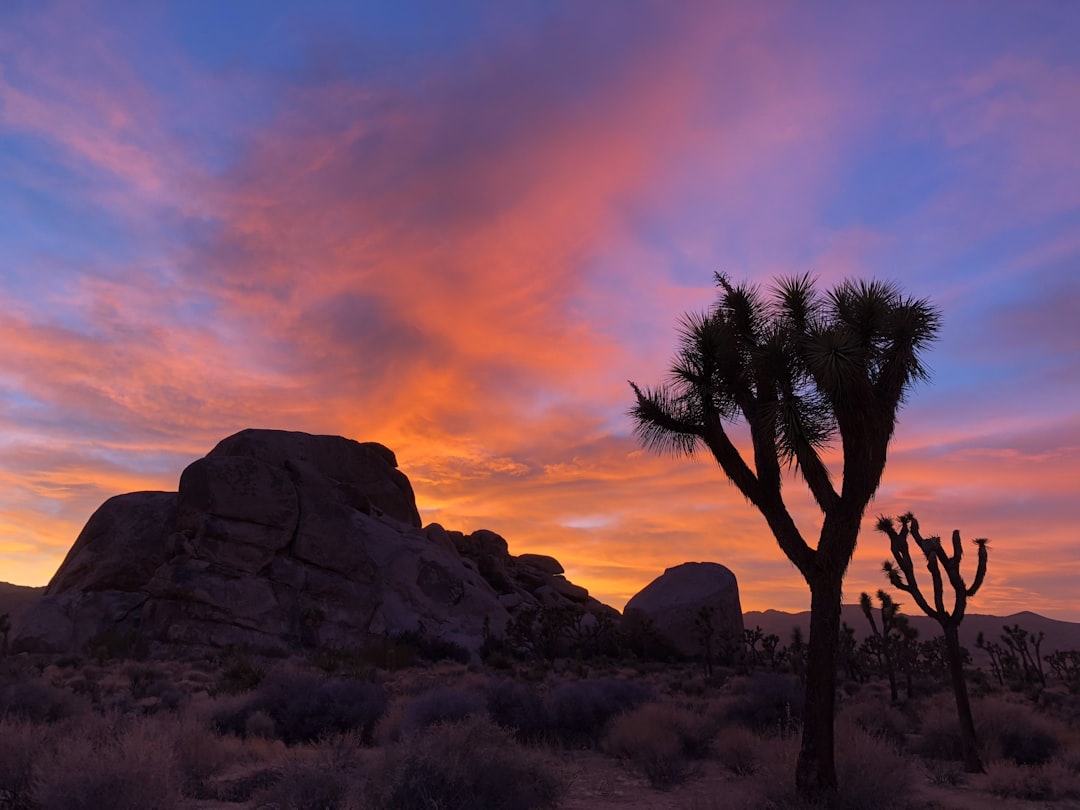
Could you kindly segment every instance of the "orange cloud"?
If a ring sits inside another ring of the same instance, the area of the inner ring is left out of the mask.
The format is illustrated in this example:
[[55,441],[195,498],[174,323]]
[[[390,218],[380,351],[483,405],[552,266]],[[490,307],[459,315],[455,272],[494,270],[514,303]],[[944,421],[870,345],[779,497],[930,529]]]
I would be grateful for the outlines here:
[[[627,378],[653,382],[669,363],[677,315],[711,301],[708,273],[717,268],[762,278],[815,264],[826,282],[853,273],[906,239],[870,226],[821,227],[821,207],[865,110],[882,107],[870,91],[835,86],[843,60],[817,51],[761,11],[704,5],[692,14],[635,25],[617,49],[597,50],[593,30],[557,26],[485,47],[422,78],[296,73],[277,85],[275,114],[230,135],[246,147],[212,171],[170,125],[169,108],[110,47],[112,40],[91,23],[71,63],[55,53],[36,64],[34,39],[1,34],[0,125],[50,144],[52,159],[99,179],[89,197],[125,224],[138,255],[67,272],[41,300],[23,301],[12,282],[0,333],[6,352],[0,425],[7,440],[0,478],[0,578],[43,583],[96,504],[118,491],[173,487],[183,466],[237,428],[259,426],[336,433],[390,445],[416,488],[422,517],[458,529],[492,528],[508,537],[512,550],[552,553],[596,596],[618,606],[667,566],[691,559],[717,559],[738,573],[745,608],[806,608],[807,591],[756,513],[706,458],[690,462],[643,454],[629,433]],[[919,511],[925,526],[995,537],[990,579],[977,604],[981,611],[1039,604],[1068,615],[1068,482],[1077,478],[1076,440],[1055,449],[1031,444],[1025,411],[985,407],[975,417],[956,419],[957,400],[918,394],[904,417],[875,511]],[[949,144],[983,143],[1012,152],[1023,92],[1041,74],[1007,65],[987,80],[954,83],[937,104]],[[850,571],[848,594],[882,586],[883,544],[868,529]],[[1045,344],[1057,333],[1039,333],[1041,306],[1072,299],[1059,292],[1000,328]],[[180,63],[185,80],[215,95],[205,106],[225,110],[235,87]],[[793,479],[793,509],[812,542],[817,512]],[[1030,557],[1031,548],[1062,562],[1060,579],[1049,578]],[[983,102],[1003,81],[1011,89],[1000,115]],[[972,122],[956,111],[972,102],[987,116]],[[35,37],[49,39],[56,23],[41,18]],[[1053,118],[1049,92],[1034,112]],[[101,58],[101,74],[72,68]],[[950,294],[961,300],[969,288],[950,280]],[[27,272],[52,266],[40,256]]]

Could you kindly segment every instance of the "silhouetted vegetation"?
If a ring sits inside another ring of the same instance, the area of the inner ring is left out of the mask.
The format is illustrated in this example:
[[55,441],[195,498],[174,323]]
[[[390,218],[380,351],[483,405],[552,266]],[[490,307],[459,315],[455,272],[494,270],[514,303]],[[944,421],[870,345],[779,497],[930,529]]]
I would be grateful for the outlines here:
[[[613,763],[626,770],[618,789],[628,805],[672,803],[648,791],[678,789],[677,801],[691,807],[768,807],[809,809],[798,797],[791,776],[802,728],[804,694],[790,656],[796,638],[776,650],[777,670],[770,672],[764,658],[746,674],[720,669],[709,679],[696,663],[648,663],[629,657],[574,677],[581,664],[564,657],[541,671],[526,667],[506,672],[448,662],[367,671],[362,679],[330,675],[301,660],[273,661],[247,653],[247,666],[267,673],[254,687],[232,694],[217,689],[231,656],[186,661],[128,661],[103,664],[72,657],[9,657],[0,668],[0,805],[18,810],[100,806],[170,808],[196,806],[281,808],[502,807],[511,801],[524,808],[555,807],[569,791],[576,806],[610,788]],[[839,692],[837,768],[841,783],[830,807],[921,810],[932,803],[919,787],[930,782],[940,791],[958,790],[972,807],[990,792],[1007,800],[1070,801],[1080,797],[1079,702],[1047,662],[1046,688],[1015,690],[991,677],[972,699],[979,751],[988,773],[983,782],[968,781],[962,768],[963,742],[948,690],[925,688],[896,705],[872,647],[862,644],[855,651],[865,659],[860,679],[845,679]],[[719,777],[726,787],[719,804],[694,799]],[[764,635],[751,631],[749,645],[761,650]]]
[[[905,297],[895,285],[876,282],[845,282],[822,295],[809,276],[779,280],[768,298],[752,285],[736,285],[717,273],[718,301],[710,312],[683,316],[680,345],[667,382],[652,389],[631,384],[637,400],[631,412],[645,446],[687,454],[706,449],[745,497],[763,514],[782,551],[796,565],[811,590],[811,626],[806,669],[806,720],[795,774],[801,795],[809,798],[837,790],[833,731],[842,580],[855,546],[863,513],[880,482],[900,406],[916,381],[928,376],[920,355],[937,335],[940,314],[928,302]],[[824,516],[816,548],[809,546],[790,514],[782,493],[782,469],[795,465]],[[844,480],[838,491],[819,452],[839,435],[842,445]],[[748,425],[754,453],[748,464],[723,425],[738,420]]]
[[[967,585],[960,571],[963,549],[959,531],[952,532],[952,554],[946,552],[939,536],[922,537],[917,519],[910,512],[898,518],[901,529],[897,530],[893,520],[883,516],[878,520],[877,529],[889,537],[891,551],[896,564],[887,560],[882,567],[893,586],[911,595],[922,610],[941,625],[959,720],[965,767],[969,772],[983,772],[983,767],[978,751],[959,639],[959,627],[964,617],[968,599],[978,591],[985,579],[988,555],[986,538],[978,538],[974,542],[978,550],[976,573],[971,585]],[[918,585],[909,548],[909,539],[914,540],[923,555],[931,577],[933,607]],[[945,607],[945,580],[953,591],[953,605],[951,610]]]

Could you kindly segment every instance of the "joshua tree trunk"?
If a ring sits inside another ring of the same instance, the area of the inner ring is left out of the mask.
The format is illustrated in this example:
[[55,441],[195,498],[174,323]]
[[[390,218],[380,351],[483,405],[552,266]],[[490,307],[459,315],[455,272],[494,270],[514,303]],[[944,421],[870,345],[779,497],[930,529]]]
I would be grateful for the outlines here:
[[801,796],[818,797],[835,792],[837,785],[834,750],[834,721],[836,674],[836,658],[839,637],[841,608],[841,579],[822,575],[811,582],[811,619],[806,677],[806,697],[804,703],[804,723],[802,743],[796,766],[796,786]]
[[964,766],[967,773],[983,773],[984,769],[978,754],[974,724],[965,678],[957,624],[950,622],[943,627],[951,679],[958,712]]

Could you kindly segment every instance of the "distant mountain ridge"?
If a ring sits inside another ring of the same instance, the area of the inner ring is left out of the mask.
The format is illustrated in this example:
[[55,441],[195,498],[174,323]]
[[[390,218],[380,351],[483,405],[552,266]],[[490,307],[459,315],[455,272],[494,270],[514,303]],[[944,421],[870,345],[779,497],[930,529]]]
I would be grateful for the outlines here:
[[[1080,624],[1051,619],[1027,610],[1002,617],[985,614],[967,613],[960,627],[961,643],[968,648],[977,664],[983,654],[974,646],[978,633],[982,632],[987,640],[999,642],[1004,626],[1018,625],[1031,633],[1043,632],[1045,636],[1040,653],[1045,655],[1057,650],[1080,650]],[[744,613],[744,625],[748,630],[760,626],[766,634],[773,633],[780,637],[782,646],[788,644],[795,626],[801,627],[805,638],[809,632],[810,612],[789,613],[770,609],[765,611],[749,611]],[[853,628],[857,639],[861,641],[871,630],[859,604],[842,605],[841,621]],[[919,634],[919,639],[924,641],[941,635],[940,625],[925,614],[903,611]],[[880,612],[875,609],[875,619],[880,622]]]

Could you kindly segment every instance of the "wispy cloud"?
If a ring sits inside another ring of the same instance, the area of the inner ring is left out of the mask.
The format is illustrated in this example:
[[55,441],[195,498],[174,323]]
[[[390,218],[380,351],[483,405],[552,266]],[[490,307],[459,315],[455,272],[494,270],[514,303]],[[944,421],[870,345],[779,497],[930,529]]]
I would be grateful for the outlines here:
[[[1079,69],[1076,58],[1049,57],[1023,39],[1013,48],[988,24],[981,41],[950,51],[944,34],[929,39],[923,68],[910,65],[902,43],[935,27],[890,23],[868,11],[830,22],[798,11],[698,4],[677,15],[645,3],[622,8],[559,6],[525,20],[507,11],[483,16],[483,32],[410,53],[373,45],[362,60],[332,43],[362,35],[340,20],[312,18],[273,41],[283,52],[212,59],[152,10],[122,25],[107,11],[76,5],[8,15],[0,34],[0,159],[15,180],[0,204],[20,226],[3,232],[0,405],[0,579],[44,582],[97,502],[119,491],[173,486],[182,466],[232,431],[251,425],[336,433],[389,444],[414,482],[424,520],[503,532],[514,550],[553,553],[598,597],[619,605],[664,568],[689,559],[717,559],[737,571],[746,607],[802,607],[807,592],[758,517],[706,458],[690,462],[644,454],[630,435],[628,378],[650,383],[664,375],[680,312],[709,305],[713,269],[756,278],[813,269],[826,284],[850,275],[888,275],[946,308],[946,338],[935,353],[936,384],[920,390],[906,410],[876,510],[925,512],[925,523],[995,538],[991,577],[979,608],[1011,611],[1037,596],[1056,614],[1079,617],[1068,603],[1068,482],[1077,477],[1074,281],[1080,167],[1072,149],[1080,120],[1067,101]],[[852,566],[848,591],[879,587],[882,545],[868,532]],[[813,536],[813,505],[796,497],[795,512]],[[1017,549],[1040,549],[1037,565]]]

